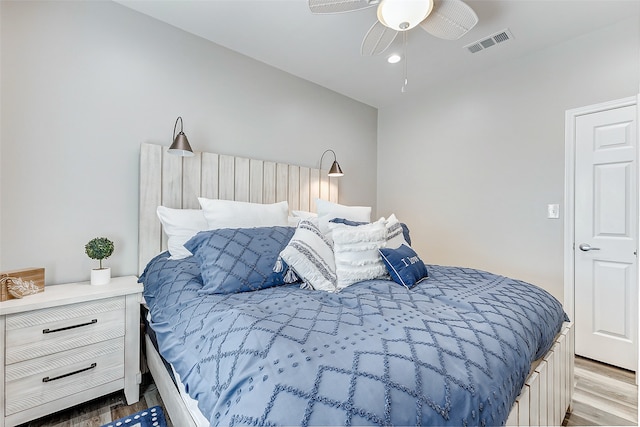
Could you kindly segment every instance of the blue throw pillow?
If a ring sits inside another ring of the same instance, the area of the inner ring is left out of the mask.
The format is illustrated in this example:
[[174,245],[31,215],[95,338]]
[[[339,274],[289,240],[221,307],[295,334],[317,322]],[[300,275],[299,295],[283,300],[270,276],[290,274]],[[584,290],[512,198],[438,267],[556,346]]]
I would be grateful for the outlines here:
[[294,227],[277,226],[271,227],[220,229],[200,232],[185,244],[185,248],[192,252],[199,262],[204,286],[199,292],[205,294],[225,294],[252,291],[285,284],[286,269],[275,273],[273,270],[279,254],[287,245],[295,231]]
[[428,278],[428,271],[424,263],[412,248],[403,244],[398,249],[384,248],[379,249],[383,261],[391,277],[395,282],[410,288],[422,280]]
[[403,236],[406,242],[407,242],[410,246],[412,242],[411,241],[410,234],[408,226],[404,223],[400,223],[402,230]]
[[349,226],[357,226],[369,224],[368,222],[354,221],[343,218],[334,218],[329,221],[329,222],[333,223],[342,224]]

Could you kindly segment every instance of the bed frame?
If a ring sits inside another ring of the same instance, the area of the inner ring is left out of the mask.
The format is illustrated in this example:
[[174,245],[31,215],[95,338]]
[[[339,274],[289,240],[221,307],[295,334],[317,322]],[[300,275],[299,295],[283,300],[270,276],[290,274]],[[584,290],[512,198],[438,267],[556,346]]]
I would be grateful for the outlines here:
[[[139,249],[139,273],[143,271],[149,260],[166,248],[167,241],[156,214],[156,208],[160,205],[175,208],[199,208],[197,197],[202,197],[261,203],[273,203],[287,199],[290,210],[315,211],[315,198],[338,202],[338,180],[328,177],[318,169],[220,154],[196,152],[194,157],[180,157],[167,154],[165,146],[143,143],[141,147],[140,160]],[[561,426],[566,413],[570,411],[574,385],[574,332],[573,323],[565,323],[549,352],[533,364],[530,374],[508,417],[506,426]],[[196,423],[188,410],[149,337],[145,336],[147,364],[173,424],[186,427],[196,427]]]
[[315,211],[315,199],[319,198],[337,202],[339,192],[336,178],[330,178],[318,169],[212,153],[198,152],[192,157],[181,157],[169,154],[164,146],[142,143],[141,148],[140,164],[139,235],[139,273],[141,274],[148,262],[161,251],[167,249],[167,237],[163,234],[156,210],[159,205],[171,208],[183,208],[200,209],[198,197],[258,203],[274,203],[287,200],[290,210]]

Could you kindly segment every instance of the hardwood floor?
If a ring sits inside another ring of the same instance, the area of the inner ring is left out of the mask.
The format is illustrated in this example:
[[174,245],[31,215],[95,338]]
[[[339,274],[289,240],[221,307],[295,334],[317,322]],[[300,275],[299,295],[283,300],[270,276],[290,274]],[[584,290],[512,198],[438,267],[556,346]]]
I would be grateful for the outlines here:
[[635,383],[635,373],[576,356],[575,363],[575,377],[576,385],[573,397],[573,411],[565,419],[563,425],[568,426],[625,426],[638,425],[638,388]]
[[[582,358],[576,356],[575,371],[576,386],[573,402],[573,411],[564,419],[563,426],[624,426],[637,425],[638,393],[634,373]],[[19,427],[96,427],[152,406],[162,405],[162,401],[150,376],[146,374],[141,387],[141,400],[135,404],[127,406],[122,392],[115,393],[73,408],[24,424]],[[163,408],[169,427],[173,427],[164,407]]]
[[122,391],[111,394],[72,408],[20,425],[19,427],[99,427],[110,422],[150,407],[160,405],[164,412],[168,427],[174,427],[169,417],[150,374],[144,374],[140,390],[140,400],[132,405],[127,405]]

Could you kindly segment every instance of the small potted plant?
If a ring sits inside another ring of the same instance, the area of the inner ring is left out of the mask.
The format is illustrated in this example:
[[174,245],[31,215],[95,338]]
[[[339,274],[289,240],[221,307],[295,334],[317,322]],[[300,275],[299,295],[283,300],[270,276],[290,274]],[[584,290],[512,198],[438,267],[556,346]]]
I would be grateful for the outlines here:
[[110,268],[108,267],[103,268],[102,264],[102,260],[111,256],[114,250],[114,243],[105,237],[100,237],[90,240],[85,246],[85,251],[89,258],[99,260],[99,269],[92,269],[91,274],[91,285],[102,285],[110,282],[111,274]]

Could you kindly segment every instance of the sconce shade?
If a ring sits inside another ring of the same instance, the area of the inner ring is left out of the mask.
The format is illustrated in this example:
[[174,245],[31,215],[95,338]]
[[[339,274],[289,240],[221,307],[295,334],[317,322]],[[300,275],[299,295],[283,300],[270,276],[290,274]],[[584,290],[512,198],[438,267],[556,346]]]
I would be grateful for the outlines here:
[[340,177],[344,175],[342,171],[340,166],[337,161],[334,161],[328,173],[328,176],[333,177]]
[[334,160],[330,169],[329,168],[328,176],[331,177],[340,177],[344,175],[344,174],[340,166],[337,161],[335,152],[333,150],[329,149],[322,154],[320,162],[320,170],[322,170],[322,162],[325,155],[325,154],[330,153],[329,152],[333,154],[334,158]]
[[168,150],[171,154],[175,154],[181,156],[193,156],[194,154],[186,136],[182,131],[176,137],[173,142],[173,143]]
[[[169,153],[180,156],[186,157],[195,156],[186,136],[183,131],[183,127],[182,118],[178,117],[174,126],[173,140],[172,144],[168,150]],[[181,127],[178,134],[176,136],[176,129],[179,120]]]

